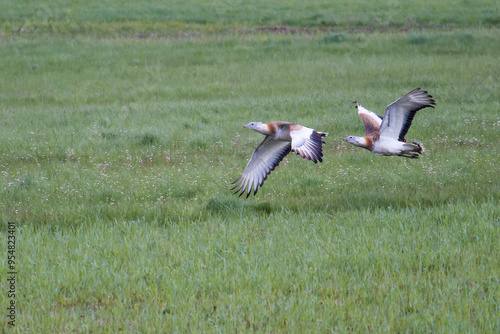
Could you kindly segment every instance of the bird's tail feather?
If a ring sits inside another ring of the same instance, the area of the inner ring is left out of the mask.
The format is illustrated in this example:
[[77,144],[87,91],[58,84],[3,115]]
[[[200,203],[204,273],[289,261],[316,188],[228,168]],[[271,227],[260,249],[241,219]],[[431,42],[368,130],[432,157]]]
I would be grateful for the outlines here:
[[405,142],[404,147],[408,149],[406,150],[402,153],[397,155],[404,157],[414,159],[419,157],[424,151],[424,147],[418,142],[413,142],[411,143],[406,143]]

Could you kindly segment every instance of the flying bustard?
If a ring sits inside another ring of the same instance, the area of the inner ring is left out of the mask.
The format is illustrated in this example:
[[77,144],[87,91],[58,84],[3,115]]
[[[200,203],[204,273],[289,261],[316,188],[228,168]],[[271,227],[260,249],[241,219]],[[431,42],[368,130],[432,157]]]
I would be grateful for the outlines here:
[[375,154],[389,156],[396,155],[408,158],[417,158],[425,151],[419,142],[407,143],[405,137],[410,127],[416,112],[423,108],[430,107],[434,108],[435,102],[429,94],[425,91],[421,91],[420,88],[416,88],[387,106],[384,116],[380,116],[373,112],[366,109],[356,102],[356,107],[365,127],[366,136],[362,137],[356,136],[349,136],[343,139],[352,144],[369,150]]
[[244,127],[258,132],[266,136],[254,151],[250,160],[241,175],[232,184],[234,185],[231,189],[240,196],[247,192],[246,198],[253,192],[254,196],[257,192],[258,188],[262,186],[268,175],[278,166],[285,156],[292,151],[304,158],[312,161],[315,163],[322,162],[322,138],[329,134],[317,131],[313,129],[293,123],[277,121],[269,123],[255,122],[248,123]]

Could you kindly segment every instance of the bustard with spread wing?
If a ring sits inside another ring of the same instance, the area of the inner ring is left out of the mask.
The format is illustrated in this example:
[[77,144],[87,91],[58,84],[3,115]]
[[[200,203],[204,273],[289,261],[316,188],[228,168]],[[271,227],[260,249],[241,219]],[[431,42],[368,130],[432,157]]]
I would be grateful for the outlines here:
[[268,175],[278,166],[285,156],[292,151],[304,158],[313,161],[314,163],[321,162],[323,157],[322,148],[323,142],[322,138],[328,134],[294,123],[277,121],[269,123],[253,122],[246,124],[245,128],[252,129],[266,136],[254,151],[250,160],[239,178],[234,181],[232,189],[241,196],[246,192],[246,199],[253,192],[254,196],[257,192],[258,188],[262,186]]
[[416,88],[387,106],[384,116],[382,117],[373,112],[366,109],[356,102],[358,113],[365,126],[366,136],[349,136],[343,139],[352,144],[369,150],[375,154],[389,156],[396,155],[409,158],[417,158],[425,151],[419,142],[407,143],[405,137],[411,125],[416,112],[427,107],[435,107],[435,102],[427,92]]

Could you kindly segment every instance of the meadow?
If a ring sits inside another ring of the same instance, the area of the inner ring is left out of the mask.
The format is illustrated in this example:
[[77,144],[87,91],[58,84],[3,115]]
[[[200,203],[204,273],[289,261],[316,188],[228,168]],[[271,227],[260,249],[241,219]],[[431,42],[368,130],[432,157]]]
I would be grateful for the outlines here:
[[[335,5],[328,1],[172,1],[111,1],[0,2],[0,166],[2,182],[0,187],[1,307],[7,306],[7,222],[16,222],[17,287],[17,324],[13,328],[2,318],[2,332],[215,332],[458,332],[497,333],[500,329],[500,101],[499,97],[500,21],[496,1],[459,2],[342,1]],[[243,128],[248,121],[292,121],[329,133],[324,146],[324,163],[315,164],[290,154],[268,178],[255,197],[239,198],[230,192],[230,183],[240,174],[263,135]],[[381,115],[387,104],[416,87],[429,91],[438,105],[418,112],[406,138],[422,142],[426,150],[421,158],[380,157],[341,141],[345,136],[365,133],[352,100]]]

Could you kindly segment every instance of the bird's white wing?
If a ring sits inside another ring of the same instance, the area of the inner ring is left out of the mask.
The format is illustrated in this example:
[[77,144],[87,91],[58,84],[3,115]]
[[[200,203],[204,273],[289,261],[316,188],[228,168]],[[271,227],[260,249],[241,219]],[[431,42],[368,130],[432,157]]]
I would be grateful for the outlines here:
[[291,145],[289,141],[282,141],[274,140],[272,136],[266,136],[265,138],[254,151],[251,158],[240,177],[233,182],[234,186],[232,190],[236,189],[235,194],[240,192],[239,197],[246,192],[248,197],[253,189],[254,195],[267,177],[280,163],[283,159],[291,150]]
[[413,119],[417,111],[426,107],[434,107],[435,103],[431,96],[425,91],[420,91],[420,88],[416,88],[387,106],[380,129],[381,136],[390,137],[404,142],[404,138],[410,127]]
[[[311,160],[315,163],[318,161],[322,162],[323,153],[322,152],[322,135],[313,129],[302,126],[299,130],[291,130],[290,135],[292,139],[291,146],[292,151],[304,158]],[[323,137],[327,135],[323,133]]]
[[362,120],[365,127],[365,131],[367,136],[372,136],[378,134],[382,121],[382,117],[375,113],[365,108],[359,104],[360,103],[355,102],[358,110],[358,114],[361,119]]

